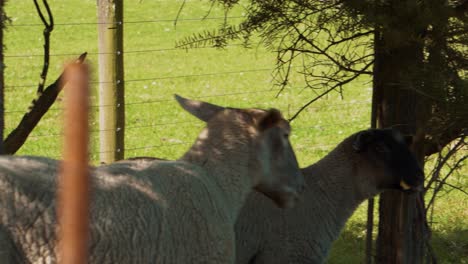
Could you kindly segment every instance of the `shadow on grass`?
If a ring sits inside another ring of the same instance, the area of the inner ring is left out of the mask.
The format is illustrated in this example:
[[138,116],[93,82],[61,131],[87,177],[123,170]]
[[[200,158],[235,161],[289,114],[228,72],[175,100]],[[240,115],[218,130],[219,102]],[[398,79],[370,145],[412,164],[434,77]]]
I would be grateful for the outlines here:
[[[331,264],[356,264],[364,263],[365,255],[365,223],[352,223],[352,225],[348,225],[346,229],[342,232],[340,236],[334,243],[326,263]],[[439,232],[435,231],[432,236],[431,243],[436,254],[438,263],[445,264],[468,264],[468,227],[461,229],[454,229],[447,232]]]

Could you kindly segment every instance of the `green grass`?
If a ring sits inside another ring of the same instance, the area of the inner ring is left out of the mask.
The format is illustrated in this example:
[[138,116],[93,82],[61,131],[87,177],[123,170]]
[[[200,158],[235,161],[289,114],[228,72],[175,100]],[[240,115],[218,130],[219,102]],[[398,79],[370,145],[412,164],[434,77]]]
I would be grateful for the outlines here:
[[[188,97],[201,97],[205,100],[218,104],[240,107],[277,107],[289,117],[305,103],[316,95],[317,91],[302,88],[304,84],[300,74],[293,74],[291,85],[278,97],[272,74],[276,54],[254,44],[252,50],[233,45],[221,50],[208,48],[188,50],[172,50],[176,41],[203,30],[216,28],[223,21],[219,19],[197,20],[183,20],[203,17],[210,8],[209,2],[187,1],[176,28],[172,22],[182,1],[144,1],[125,1],[125,22],[148,21],[144,23],[125,23],[125,48],[126,130],[125,142],[126,156],[154,156],[166,158],[178,158],[195,138],[202,125],[176,105],[172,96],[175,92]],[[333,93],[312,105],[293,122],[293,134],[291,138],[302,166],[308,165],[326,154],[332,147],[350,134],[369,126],[371,88],[370,79],[363,78],[345,87],[342,99],[338,93]],[[5,35],[6,54],[6,134],[15,127],[34,97],[42,64],[42,56],[29,56],[42,54],[42,27],[34,24],[41,24],[31,0],[8,1],[7,13],[13,20]],[[97,33],[95,0],[55,0],[50,2],[57,25],[52,33],[52,55],[48,83],[54,81],[62,69],[63,64],[85,51],[89,52],[88,60],[97,70]],[[468,257],[468,222],[466,197],[457,190],[437,200],[434,229],[434,245],[443,263],[463,263]],[[38,155],[59,158],[61,149],[61,104],[60,99],[42,120],[18,154]],[[347,227],[333,249],[329,263],[361,263],[363,258],[365,229],[365,206],[361,206],[348,223]],[[99,163],[98,132],[92,132],[91,146],[93,163]],[[93,107],[92,130],[99,131],[97,107]],[[222,8],[214,7],[209,18],[223,17]],[[242,16],[242,9],[236,9],[228,16]],[[92,103],[97,106],[97,98],[93,95]],[[95,95],[98,88],[95,83],[92,87]],[[68,23],[86,23],[79,25],[64,25]],[[26,55],[22,57],[10,57],[16,55]]]

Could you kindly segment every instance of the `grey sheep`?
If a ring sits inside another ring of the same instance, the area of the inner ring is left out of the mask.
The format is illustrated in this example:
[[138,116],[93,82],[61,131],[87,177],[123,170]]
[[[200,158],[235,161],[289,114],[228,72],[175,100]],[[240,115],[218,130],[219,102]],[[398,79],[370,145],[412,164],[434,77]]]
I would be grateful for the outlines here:
[[281,211],[276,208],[260,194],[254,193],[249,197],[236,223],[236,263],[241,264],[280,264],[315,264],[324,262],[332,243],[336,239],[347,220],[352,214],[360,203],[384,190],[391,189],[415,189],[420,188],[424,178],[423,172],[407,145],[405,138],[397,131],[389,129],[364,130],[347,138],[326,156],[314,164],[302,170],[305,178],[307,188],[303,195],[304,199],[297,204],[295,208]]
[[[206,127],[189,150],[177,161],[139,160],[129,160],[91,169],[92,188],[89,257],[89,263],[235,263],[235,242],[234,223],[247,196],[253,188],[264,193],[282,207],[292,207],[303,187],[303,178],[287,136],[290,132],[289,125],[277,110],[239,109],[222,107],[199,101],[190,100],[175,96],[182,107],[206,123]],[[60,161],[39,157],[25,157],[3,156],[0,160],[0,263],[56,263],[56,204],[55,200],[57,171],[60,166]]]

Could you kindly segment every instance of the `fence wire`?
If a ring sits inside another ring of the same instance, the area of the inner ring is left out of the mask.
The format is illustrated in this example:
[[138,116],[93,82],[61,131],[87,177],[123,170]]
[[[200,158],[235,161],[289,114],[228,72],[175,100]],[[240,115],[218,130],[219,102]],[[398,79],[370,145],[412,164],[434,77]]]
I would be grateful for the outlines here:
[[[187,97],[243,107],[274,107],[282,110],[286,117],[301,107],[303,103],[316,95],[320,90],[307,89],[301,79],[297,77],[293,86],[289,86],[278,96],[282,89],[274,86],[275,80],[273,63],[274,54],[264,50],[259,52],[268,55],[269,59],[257,58],[259,43],[255,42],[249,44],[258,48],[247,50],[244,43],[232,43],[222,49],[204,46],[188,49],[181,49],[169,46],[179,39],[175,38],[167,43],[141,47],[134,45],[117,53],[124,56],[125,60],[142,60],[154,62],[161,71],[155,72],[149,69],[143,73],[132,67],[125,66],[125,76],[126,92],[129,96],[125,105],[127,110],[126,141],[125,151],[129,157],[150,154],[159,155],[158,150],[165,148],[175,151],[162,151],[164,155],[174,155],[182,153],[194,140],[198,132],[204,125],[180,111],[173,111],[177,108],[171,93],[181,93]],[[323,152],[331,149],[342,138],[355,130],[367,127],[367,113],[365,109],[370,105],[370,97],[361,96],[338,100],[331,98],[329,102],[310,106],[304,115],[311,115],[293,123],[293,129],[297,136],[292,138],[293,143],[297,144],[296,151],[302,153]],[[5,111],[7,131],[12,130],[27,110],[26,102],[19,102],[16,98],[30,98],[27,103],[33,100],[38,83],[39,66],[31,64],[32,60],[42,63],[42,52],[24,52],[15,49],[6,51],[5,58],[7,65],[15,65],[15,71],[21,64],[21,69],[35,68],[35,73],[18,79],[13,72],[8,72],[5,88],[7,99],[9,95],[15,97],[14,103],[8,103]],[[62,108],[58,103],[52,107],[28,140],[20,153],[60,158],[60,149],[62,133],[60,119]],[[168,34],[166,29],[161,29],[160,25],[172,26],[175,19],[141,18],[119,22],[129,27],[125,32],[140,26],[151,29],[152,35]],[[190,28],[196,25],[209,24],[216,27],[215,23],[243,19],[243,15],[235,16],[193,17],[177,19],[177,28]],[[114,105],[99,105],[95,95],[91,106],[94,117],[91,126],[92,159],[97,163],[101,152],[97,149],[99,132],[110,131],[99,129],[97,113],[100,109]],[[56,23],[54,32],[64,30],[71,35],[75,32],[85,32],[100,24],[96,21],[71,21]],[[70,49],[51,50],[50,58],[57,69],[65,60],[75,58],[83,52],[82,47]],[[43,25],[25,20],[16,20],[10,24],[8,33],[35,32],[40,36]],[[88,58],[96,63],[98,55],[115,54],[98,52],[96,39],[89,39],[89,47]],[[193,59],[192,54],[196,51],[203,51],[199,64],[193,63],[195,69],[188,71],[183,62]],[[186,58],[178,65],[169,65],[165,70],[161,58],[169,62],[173,58]],[[250,52],[252,56],[248,62],[237,63],[238,56]],[[64,47],[72,43],[73,39],[61,39],[60,43],[55,43]],[[207,60],[217,60],[221,58],[219,63],[212,63],[212,67],[202,67]],[[125,35],[125,42],[134,42],[135,34]],[[98,84],[112,82],[94,80],[90,83],[97,89]],[[50,82],[56,78],[51,72],[47,78]],[[208,55],[211,51],[216,52],[215,56]],[[187,90],[182,85],[190,86]]]
[[[276,54],[270,50],[261,47],[259,37],[250,43],[230,43],[222,49],[208,46],[195,47],[188,49],[175,48],[175,43],[185,37],[215,29],[227,20],[240,21],[245,15],[231,15],[226,17],[217,13],[210,17],[198,16],[177,18],[177,27],[174,26],[176,19],[164,17],[155,18],[145,10],[136,9],[125,15],[130,19],[109,25],[124,24],[125,49],[116,53],[125,59],[126,118],[124,151],[127,157],[146,156],[173,159],[181,156],[193,143],[203,124],[183,111],[176,103],[172,94],[179,93],[187,97],[235,107],[279,108],[287,118],[292,115],[307,102],[318,95],[324,87],[308,88],[300,73],[302,65],[292,65],[295,74],[290,76],[290,83],[283,90],[275,85],[278,80],[274,73]],[[368,128],[370,117],[371,93],[370,84],[364,80],[354,87],[346,87],[343,94],[333,93],[308,107],[292,124],[291,141],[302,166],[306,166],[324,156],[342,140],[356,131]],[[4,54],[6,64],[5,89],[6,106],[5,115],[5,135],[15,128],[35,97],[42,65],[43,49],[42,36],[43,24],[20,14],[7,13],[14,18],[5,31],[6,40],[10,39]],[[46,87],[59,76],[64,61],[75,59],[86,50],[88,61],[97,66],[98,56],[116,54],[98,52],[97,27],[101,23],[91,20],[89,15],[80,15],[55,24],[53,33],[50,66]],[[62,129],[62,110],[60,94],[59,99],[43,118],[17,154],[35,155],[61,159]],[[363,259],[365,225],[361,225],[361,221],[343,232],[328,260],[331,263],[344,263],[359,262]],[[99,133],[108,131],[99,128],[99,109],[115,106],[98,104],[97,91],[92,98],[91,111],[93,115],[91,123],[90,156],[93,164],[99,164],[99,155],[106,152],[99,150]],[[97,80],[96,73],[90,84],[97,90],[100,83],[113,83],[106,80]],[[353,252],[353,258],[342,259],[343,254]],[[37,43],[33,48],[22,42]],[[18,41],[19,36],[25,37],[25,41]],[[131,15],[143,13],[148,17]],[[318,68],[313,71],[323,71]]]
[[[116,53],[124,57],[126,102],[125,151],[125,157],[148,156],[171,159],[180,157],[193,143],[203,124],[179,108],[173,97],[174,92],[190,98],[235,107],[279,108],[287,119],[326,87],[308,87],[300,73],[302,65],[292,65],[295,74],[290,76],[291,83],[284,88],[278,86],[275,64],[276,54],[260,45],[260,37],[248,43],[230,43],[222,49],[208,46],[203,46],[186,49],[175,48],[175,42],[192,34],[214,29],[227,20],[240,21],[245,15],[231,15],[227,17],[217,14],[210,17],[196,16],[177,19],[177,29],[174,25],[175,19],[125,15],[129,19],[123,22],[125,49]],[[291,142],[302,166],[306,166],[328,153],[343,139],[354,132],[367,128],[370,114],[370,85],[363,81],[357,92],[333,93],[308,107],[292,124]],[[42,63],[42,25],[37,20],[9,13],[14,19],[5,34],[7,39],[24,35],[29,42],[37,41],[35,48],[25,47],[24,43],[10,42],[4,54],[6,65],[5,95],[6,99],[5,120],[5,134],[14,129],[27,111],[36,95]],[[73,60],[86,51],[88,62],[97,67],[98,56],[115,54],[98,52],[97,27],[99,23],[88,18],[82,22],[79,15],[66,21],[57,20],[52,36],[52,48],[50,52],[50,67],[46,87],[59,76],[64,61]],[[62,131],[62,115],[61,94],[58,100],[43,118],[18,153],[61,159]],[[91,100],[90,157],[93,164],[99,164],[100,154],[107,152],[99,150],[99,133],[113,131],[99,128],[99,109],[115,106],[99,104],[97,91],[100,83],[112,83],[105,80],[98,80],[95,72],[91,83],[94,93]],[[134,15],[145,10],[133,10]]]
[[[224,20],[228,19],[228,20],[245,18],[245,16],[225,16],[221,17],[203,17],[195,18],[161,19],[138,20],[130,21],[116,21],[115,23],[97,22],[93,21],[81,22],[55,23],[55,26],[96,26],[102,24],[106,24],[110,26],[114,25],[129,24],[137,24],[160,23],[174,23],[175,21],[179,22],[183,22],[187,21],[192,22],[203,22],[213,20]],[[39,23],[13,23],[8,26],[11,27],[43,27],[43,24]]]

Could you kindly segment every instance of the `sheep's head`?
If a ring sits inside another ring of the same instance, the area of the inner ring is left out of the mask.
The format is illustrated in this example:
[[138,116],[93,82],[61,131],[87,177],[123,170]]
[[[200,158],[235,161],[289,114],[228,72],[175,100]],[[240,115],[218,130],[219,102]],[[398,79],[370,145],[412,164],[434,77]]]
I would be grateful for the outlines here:
[[238,154],[242,155],[248,169],[248,173],[256,190],[264,194],[275,202],[278,207],[284,208],[294,206],[300,194],[304,189],[304,179],[289,141],[290,127],[288,122],[284,119],[279,111],[275,109],[268,110],[227,108],[200,101],[186,99],[176,95],[176,98],[183,108],[201,120],[207,123],[207,137],[218,133],[218,142],[214,145],[230,145],[227,147],[242,149]]
[[256,139],[256,153],[255,158],[251,160],[251,169],[261,178],[255,188],[258,191],[264,194],[275,202],[280,208],[289,208],[294,206],[298,199],[300,194],[304,189],[305,183],[289,140],[289,136],[291,132],[289,122],[284,119],[279,111],[275,109],[271,109],[267,111],[257,110],[254,111],[261,111],[260,117],[257,117],[257,123],[258,136]]
[[396,189],[408,191],[413,191],[420,190],[424,181],[424,173],[413,154],[409,148],[413,139],[409,136],[403,136],[399,131],[392,129],[370,129],[355,134],[353,144],[353,149],[366,161],[362,164],[367,164],[364,169],[369,169],[368,173],[370,177],[374,177],[378,190],[391,189]]

